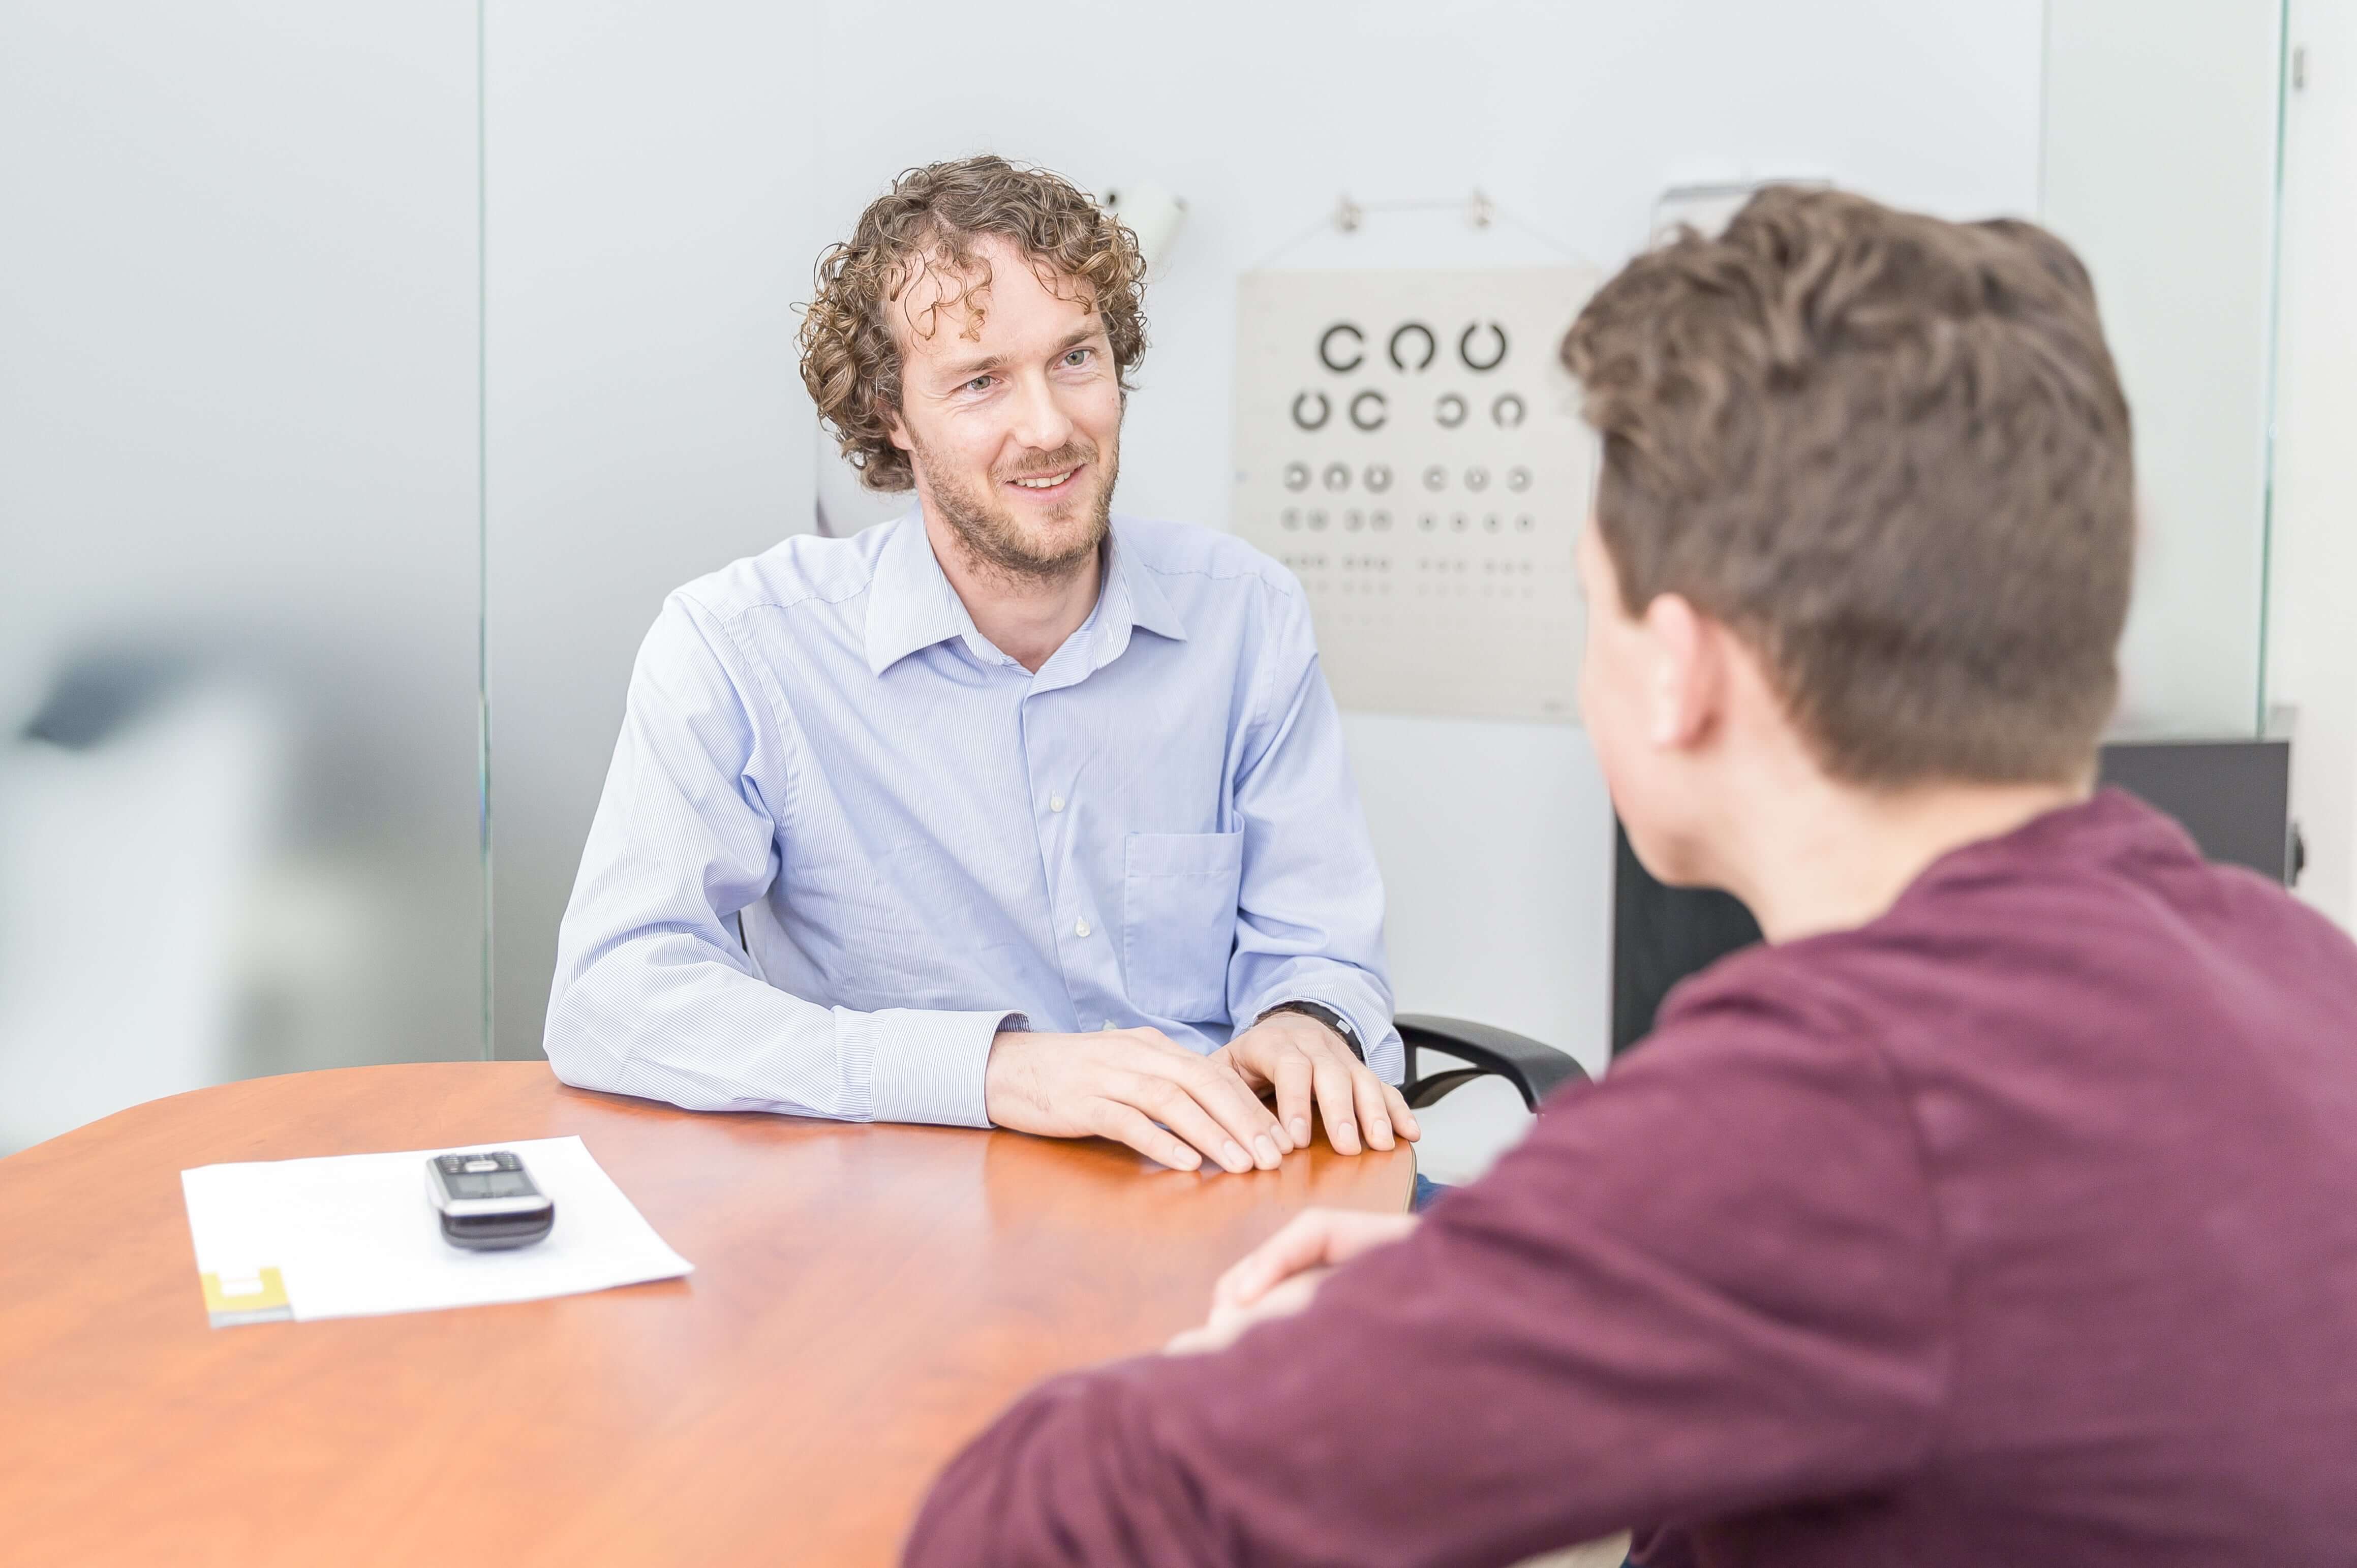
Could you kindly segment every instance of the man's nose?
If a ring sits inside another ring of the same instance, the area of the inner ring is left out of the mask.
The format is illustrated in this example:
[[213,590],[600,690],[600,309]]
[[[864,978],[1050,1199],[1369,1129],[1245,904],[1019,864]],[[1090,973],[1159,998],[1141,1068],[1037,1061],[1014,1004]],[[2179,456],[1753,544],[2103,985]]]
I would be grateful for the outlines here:
[[1073,433],[1075,424],[1058,397],[1056,390],[1043,375],[1025,378],[1020,387],[1011,435],[1024,447],[1041,452],[1052,452],[1066,446]]

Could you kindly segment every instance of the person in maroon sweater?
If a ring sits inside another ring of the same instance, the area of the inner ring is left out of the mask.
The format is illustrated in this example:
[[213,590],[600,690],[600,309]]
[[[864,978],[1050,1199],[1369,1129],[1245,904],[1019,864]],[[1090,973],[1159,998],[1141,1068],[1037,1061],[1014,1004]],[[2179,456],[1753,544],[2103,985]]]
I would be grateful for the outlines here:
[[2097,739],[2115,704],[2134,536],[2129,421],[2083,269],[2050,235],[2021,222],[1954,225],[1828,191],[1761,193],[1717,241],[1689,233],[1639,258],[1589,302],[1564,345],[1605,453],[1595,519],[1579,548],[1588,613],[1583,714],[1636,852],[1666,882],[1727,887],[1750,905],[1769,940],[1680,986],[1649,1042],[1600,1082],[1560,1093],[1517,1150],[1422,1218],[1308,1214],[1222,1281],[1210,1324],[1174,1354],[1062,1377],[1030,1393],[948,1467],[913,1527],[909,1563],[1503,1564],[1633,1526],[1640,1564],[2218,1565],[2357,1563],[2357,947],[2262,878],[2205,863],[2177,825],[2122,794],[2090,794]]

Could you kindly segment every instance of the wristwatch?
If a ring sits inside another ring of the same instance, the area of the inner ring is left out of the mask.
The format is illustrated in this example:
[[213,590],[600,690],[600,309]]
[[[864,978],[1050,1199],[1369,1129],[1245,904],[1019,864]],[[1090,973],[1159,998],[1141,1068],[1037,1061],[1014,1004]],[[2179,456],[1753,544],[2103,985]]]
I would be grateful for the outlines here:
[[1317,1002],[1296,1000],[1278,1004],[1264,1010],[1255,1020],[1255,1025],[1278,1013],[1296,1013],[1311,1018],[1325,1025],[1338,1034],[1357,1059],[1363,1063],[1365,1056],[1361,1042],[1348,1018],[1333,1008]]

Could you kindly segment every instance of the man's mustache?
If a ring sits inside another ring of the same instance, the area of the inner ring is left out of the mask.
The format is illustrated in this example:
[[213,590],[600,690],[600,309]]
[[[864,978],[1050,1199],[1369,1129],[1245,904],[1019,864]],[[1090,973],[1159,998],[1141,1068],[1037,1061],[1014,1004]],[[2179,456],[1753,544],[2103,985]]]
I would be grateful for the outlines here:
[[1069,445],[1041,458],[1029,460],[1017,469],[995,476],[1001,482],[1048,477],[1095,461],[1096,455],[1094,447]]

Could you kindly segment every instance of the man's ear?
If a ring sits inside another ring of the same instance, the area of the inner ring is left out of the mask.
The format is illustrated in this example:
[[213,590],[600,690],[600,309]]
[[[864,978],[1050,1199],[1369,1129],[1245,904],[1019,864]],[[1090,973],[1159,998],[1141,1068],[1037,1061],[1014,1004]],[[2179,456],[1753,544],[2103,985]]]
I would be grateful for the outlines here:
[[1652,661],[1646,695],[1649,739],[1658,750],[1689,749],[1712,734],[1721,718],[1727,693],[1727,672],[1724,629],[1679,595],[1663,593],[1651,600],[1641,617]]
[[912,452],[913,445],[898,408],[887,406],[880,410],[889,439],[897,448],[904,452]]

